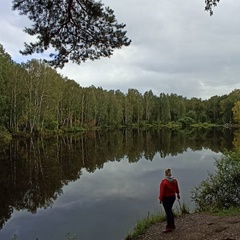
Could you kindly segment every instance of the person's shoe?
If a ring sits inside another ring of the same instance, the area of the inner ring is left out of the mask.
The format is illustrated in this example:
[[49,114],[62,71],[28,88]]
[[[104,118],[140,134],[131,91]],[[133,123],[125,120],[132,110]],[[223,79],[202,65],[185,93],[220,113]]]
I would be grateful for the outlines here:
[[174,229],[177,227],[174,225],[173,224],[171,228]]
[[170,228],[166,228],[166,229],[161,232],[163,233],[167,233],[172,232],[172,229]]

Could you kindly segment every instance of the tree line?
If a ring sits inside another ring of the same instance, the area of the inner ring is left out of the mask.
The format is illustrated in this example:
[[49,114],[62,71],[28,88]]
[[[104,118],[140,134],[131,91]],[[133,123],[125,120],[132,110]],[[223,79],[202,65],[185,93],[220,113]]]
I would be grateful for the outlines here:
[[195,123],[207,123],[221,124],[239,122],[240,104],[240,90],[236,89],[227,95],[219,96],[214,96],[207,100],[203,100],[198,98],[187,98],[173,93],[169,94],[162,93],[157,96],[153,94],[152,90],[141,93],[136,89],[128,89],[127,93],[124,93],[119,90],[105,90],[100,87],[91,86],[83,88],[73,80],[64,77],[42,60],[31,60],[25,63],[19,64],[15,63],[0,43],[0,127],[12,133],[39,133],[49,131],[75,131],[85,129],[91,127],[110,127],[133,126],[157,125],[173,123],[184,125]]

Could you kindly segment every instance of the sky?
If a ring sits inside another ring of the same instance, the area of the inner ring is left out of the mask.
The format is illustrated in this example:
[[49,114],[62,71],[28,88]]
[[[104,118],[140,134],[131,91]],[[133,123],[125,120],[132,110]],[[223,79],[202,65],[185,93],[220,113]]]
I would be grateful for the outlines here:
[[[216,95],[221,96],[240,88],[240,26],[240,0],[221,0],[218,6],[214,8],[214,14],[210,17],[209,13],[204,10],[205,0],[120,0],[102,0],[103,4],[113,9],[118,22],[126,24],[127,35],[132,41],[131,45],[115,51],[112,57],[93,61],[87,61],[78,65],[69,62],[63,69],[56,70],[64,76],[76,81],[81,87],[88,87],[93,85],[108,90],[119,90],[125,94],[130,89],[136,89],[143,94],[151,89],[158,97],[160,93],[175,94],[188,98],[196,97],[204,100]],[[32,25],[26,16],[20,16],[17,11],[12,11],[11,0],[0,0],[0,43],[15,62],[25,62],[33,58],[45,58],[48,54],[42,55],[22,56],[18,51],[24,49],[24,42],[29,43],[33,38],[23,32],[24,27]]]

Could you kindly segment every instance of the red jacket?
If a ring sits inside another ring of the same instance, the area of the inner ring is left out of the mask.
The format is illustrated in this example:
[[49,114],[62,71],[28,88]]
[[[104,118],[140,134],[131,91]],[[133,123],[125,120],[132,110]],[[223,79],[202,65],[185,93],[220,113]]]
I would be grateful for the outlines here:
[[165,179],[161,181],[160,185],[159,200],[162,201],[163,201],[163,198],[166,197],[175,196],[175,194],[179,194],[179,189],[177,180],[175,178],[173,181],[169,181],[166,179]]

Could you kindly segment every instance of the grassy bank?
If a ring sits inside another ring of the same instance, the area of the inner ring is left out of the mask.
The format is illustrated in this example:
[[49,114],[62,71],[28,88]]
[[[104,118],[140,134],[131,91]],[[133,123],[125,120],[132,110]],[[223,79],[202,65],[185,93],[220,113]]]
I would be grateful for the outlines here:
[[[137,238],[143,234],[153,225],[160,222],[167,221],[163,212],[160,213],[156,213],[156,214],[149,215],[145,218],[141,220],[137,221],[136,225],[132,231],[125,237],[125,240],[133,240]],[[231,207],[228,209],[214,209],[216,210],[206,212],[206,214],[211,214],[223,217],[236,216],[240,216],[240,207]],[[180,217],[184,214],[193,214],[195,213],[190,213],[186,207],[184,205],[183,212],[179,211],[175,212],[174,211],[175,217]]]
[[[125,240],[131,240],[136,238],[144,233],[153,225],[157,223],[162,222],[166,220],[165,213],[163,212],[159,212],[151,215],[149,214],[144,218],[136,222],[136,224],[132,231],[126,236]],[[176,208],[173,210],[175,218],[176,217],[178,217],[184,214],[189,214],[190,212],[188,208],[185,203],[181,204],[180,204],[178,208]]]

